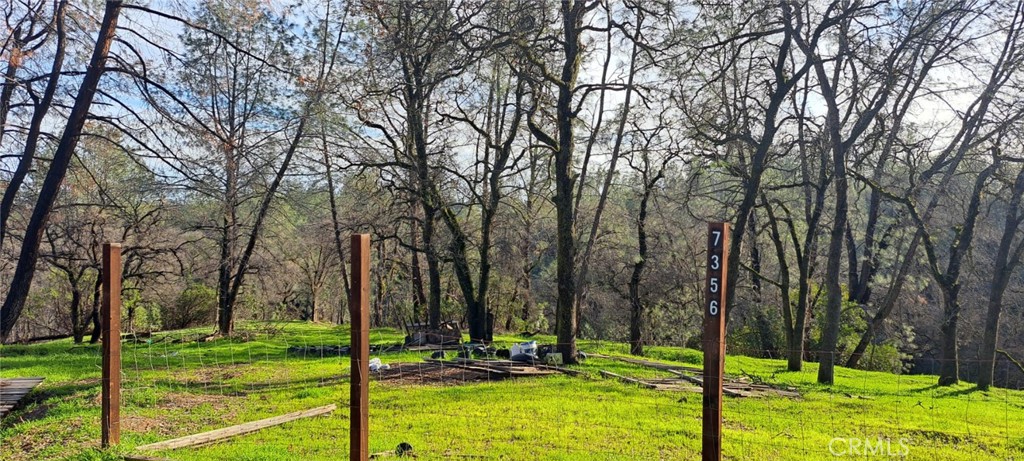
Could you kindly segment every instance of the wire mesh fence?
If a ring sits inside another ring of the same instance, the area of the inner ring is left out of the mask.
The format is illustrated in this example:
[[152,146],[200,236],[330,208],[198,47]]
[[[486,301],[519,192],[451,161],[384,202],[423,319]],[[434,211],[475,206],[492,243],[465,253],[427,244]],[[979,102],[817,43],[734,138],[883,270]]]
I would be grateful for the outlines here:
[[[557,349],[551,338],[500,337],[487,349],[455,345],[444,351],[405,347],[403,332],[379,328],[372,333],[369,435],[371,452],[391,456],[411,452],[421,459],[699,459],[701,447],[701,352],[680,346],[648,346],[644,357],[630,357],[626,343],[580,340],[579,347],[586,357],[578,366],[511,362],[507,352],[514,343],[536,339],[539,345]],[[338,405],[330,415],[293,422],[215,444],[158,452],[168,459],[335,459],[348,457],[349,356],[347,327],[293,323],[244,323],[229,338],[209,338],[208,330],[158,333],[147,338],[126,338],[123,347],[123,435],[126,448],[330,404]],[[872,459],[1024,459],[1024,393],[1003,387],[982,391],[968,383],[938,387],[936,376],[886,373],[837,368],[834,386],[816,384],[816,363],[806,361],[801,372],[788,371],[785,360],[757,358],[731,350],[726,362],[723,438],[724,458],[741,460]],[[999,362],[1004,383],[1014,383],[1012,364]]]

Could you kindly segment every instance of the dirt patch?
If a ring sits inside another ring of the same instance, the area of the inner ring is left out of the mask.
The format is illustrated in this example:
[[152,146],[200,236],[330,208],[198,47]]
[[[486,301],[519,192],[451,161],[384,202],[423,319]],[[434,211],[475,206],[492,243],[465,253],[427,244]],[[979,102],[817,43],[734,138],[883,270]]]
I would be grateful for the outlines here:
[[[87,449],[99,446],[99,439],[84,436],[83,427],[86,423],[80,417],[63,421],[59,424],[47,424],[34,427],[2,441],[0,445],[4,447],[4,459],[11,461],[24,461],[46,459],[41,453],[49,447],[59,444],[73,449],[70,453],[83,451]],[[98,416],[93,424],[99,425]],[[7,450],[8,447],[14,448],[8,454]]]
[[955,434],[929,430],[911,430],[905,433],[913,439],[924,440],[950,445],[960,445],[966,442],[973,443],[973,439],[968,435],[962,436]]
[[159,419],[133,415],[122,416],[121,423],[122,431],[134,433],[155,433],[163,435],[168,435],[173,434],[178,425],[174,424],[170,424]]
[[[142,433],[158,435],[162,438],[170,438],[198,432],[204,427],[215,426],[220,422],[235,420],[235,410],[243,404],[240,400],[229,396],[171,392],[161,396],[152,408],[157,412],[146,411],[141,414],[133,410],[122,410],[122,431],[128,433]],[[214,415],[198,417],[189,410],[201,405],[207,405],[213,410],[208,412],[204,411],[203,415]]]
[[381,372],[371,373],[373,378],[379,381],[400,385],[421,385],[438,384],[455,385],[500,380],[506,377],[494,373],[442,365],[434,363],[419,362],[417,363],[396,363],[390,364],[390,369]]
[[215,367],[205,367],[178,374],[183,378],[182,383],[190,386],[195,385],[203,385],[220,384],[226,381],[241,377],[245,374],[246,370],[242,370],[241,367],[249,365],[222,365]]
[[726,428],[739,431],[750,432],[754,430],[741,422],[729,419],[725,419],[723,422],[723,426]]
[[161,396],[161,397],[155,408],[173,410],[179,410],[183,408],[188,408],[204,404],[209,404],[214,410],[224,410],[231,406],[232,401],[232,397],[224,395],[212,394],[199,394],[175,392],[170,392]]

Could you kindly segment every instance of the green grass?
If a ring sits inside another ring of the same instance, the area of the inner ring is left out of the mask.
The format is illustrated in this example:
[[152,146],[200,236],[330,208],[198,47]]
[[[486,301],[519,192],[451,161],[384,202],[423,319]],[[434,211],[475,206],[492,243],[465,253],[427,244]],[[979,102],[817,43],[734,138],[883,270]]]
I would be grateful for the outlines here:
[[[348,452],[348,357],[305,357],[286,354],[288,346],[347,344],[348,328],[285,322],[269,329],[263,324],[241,324],[242,337],[196,342],[209,328],[161,333],[145,343],[123,343],[122,445],[113,451],[99,451],[100,354],[97,346],[74,345],[68,340],[0,348],[0,377],[41,376],[47,379],[28,399],[28,404],[0,423],[0,460],[117,459],[139,445],[333,403],[340,408],[329,416],[301,420],[207,447],[155,453],[163,458],[227,460],[346,459]],[[455,386],[371,384],[371,452],[391,451],[401,442],[411,443],[420,459],[597,460],[699,459],[701,428],[701,395],[694,393],[658,392],[598,377],[599,369],[644,378],[669,377],[668,373],[609,359],[591,358],[578,367],[585,377],[556,376]],[[726,398],[724,404],[724,450],[726,460],[899,459],[926,460],[1024,460],[1024,392],[996,389],[981,393],[968,384],[937,388],[934,376],[911,376],[838,369],[836,386],[826,387],[815,384],[816,364],[807,364],[801,373],[785,372],[785,362],[730,355],[726,362],[727,374],[748,376],[799,389],[803,398]],[[845,448],[833,438],[887,440],[898,455],[904,442],[908,449],[906,458],[886,454],[833,457],[828,448]],[[649,347],[648,359],[699,367],[701,352],[669,347]],[[626,356],[626,345],[582,340],[581,350]],[[391,329],[373,330],[372,342],[380,344],[399,342],[403,335]],[[419,361],[424,353],[381,353],[384,362]],[[516,337],[499,337],[497,341],[514,342]]]

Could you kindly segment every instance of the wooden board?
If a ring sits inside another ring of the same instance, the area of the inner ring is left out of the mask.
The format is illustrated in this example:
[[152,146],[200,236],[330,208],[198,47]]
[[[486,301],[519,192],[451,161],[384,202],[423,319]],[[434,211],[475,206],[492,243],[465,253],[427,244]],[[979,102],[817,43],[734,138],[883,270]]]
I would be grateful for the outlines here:
[[619,380],[627,383],[634,384],[650,389],[656,389],[659,387],[657,385],[639,380],[633,378],[627,377],[603,370],[599,370],[602,376],[615,378]]
[[655,369],[670,371],[689,371],[695,373],[702,373],[703,369],[699,368],[655,362],[632,358],[592,353],[590,357],[615,360],[642,366]]
[[442,366],[463,369],[493,375],[504,378],[512,375],[509,371],[496,369],[485,366],[480,366],[472,365],[473,362],[443,361],[435,359],[425,359],[426,362],[439,364]]
[[30,378],[0,379],[0,419],[8,413],[17,405],[19,401],[44,380],[44,378],[36,377]]
[[251,422],[216,430],[136,447],[141,451],[151,451],[164,450],[203,445],[229,438],[253,432],[299,419],[322,415],[336,410],[336,405],[330,405]]

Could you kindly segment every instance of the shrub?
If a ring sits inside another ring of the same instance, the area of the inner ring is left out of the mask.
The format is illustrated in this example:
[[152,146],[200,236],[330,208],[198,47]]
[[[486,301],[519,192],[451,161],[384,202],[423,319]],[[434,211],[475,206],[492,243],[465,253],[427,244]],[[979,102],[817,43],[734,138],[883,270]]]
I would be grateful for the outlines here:
[[218,302],[216,290],[201,283],[192,283],[177,298],[172,306],[166,309],[162,316],[164,327],[168,329],[179,329],[193,326],[209,324],[214,320]]

